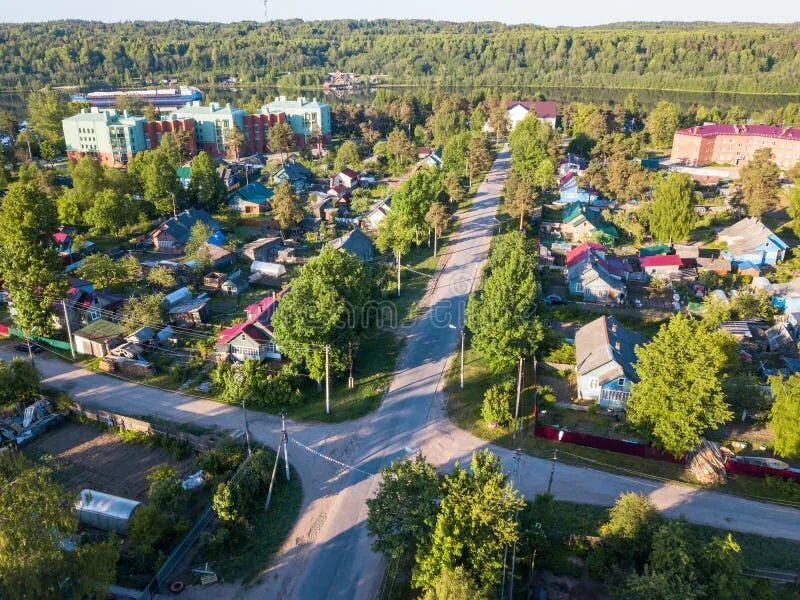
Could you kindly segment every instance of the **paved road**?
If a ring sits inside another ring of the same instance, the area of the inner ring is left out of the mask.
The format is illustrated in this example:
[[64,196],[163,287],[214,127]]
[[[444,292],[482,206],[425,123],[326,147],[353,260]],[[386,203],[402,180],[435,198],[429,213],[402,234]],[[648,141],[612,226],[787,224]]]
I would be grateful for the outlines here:
[[[447,325],[461,326],[465,302],[486,258],[500,190],[507,173],[508,150],[502,151],[468,211],[460,214],[457,232],[451,237],[437,277],[432,280],[425,302],[429,310],[404,333],[409,337],[391,385],[379,409],[357,421],[332,425],[291,423],[290,437],[340,461],[357,467],[360,471],[346,470],[293,444],[289,456],[303,479],[304,499],[299,520],[278,555],[258,584],[245,589],[232,585],[190,590],[187,595],[194,598],[295,598],[299,600],[372,599],[383,573],[382,558],[372,553],[363,523],[366,516],[365,500],[375,493],[379,479],[375,474],[393,460],[422,450],[429,460],[445,468],[457,461],[467,462],[473,451],[487,446],[487,442],[455,427],[446,417],[441,390],[443,371],[450,353],[458,346],[458,332]],[[648,481],[559,463],[552,489],[557,498],[610,506],[623,491],[647,493],[666,515],[687,517],[690,521],[733,530],[800,540],[800,511],[699,490],[686,486]],[[120,381],[41,355],[36,360],[49,385],[69,391],[82,403],[132,415],[153,415],[177,421],[232,428],[243,427],[239,409]],[[550,462],[523,455],[516,485],[528,498],[546,489]],[[274,446],[278,439],[279,424],[273,416],[251,414],[251,428],[256,439]],[[513,458],[508,450],[490,446],[503,460],[510,473]],[[6,358],[11,350],[2,348],[0,358]]]

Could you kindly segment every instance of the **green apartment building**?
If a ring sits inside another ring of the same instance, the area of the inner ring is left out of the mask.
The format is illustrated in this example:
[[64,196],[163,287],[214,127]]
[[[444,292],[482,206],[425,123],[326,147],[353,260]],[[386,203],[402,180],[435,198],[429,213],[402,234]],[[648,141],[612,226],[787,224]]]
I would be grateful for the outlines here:
[[147,144],[144,131],[145,119],[137,116],[130,116],[112,109],[102,110],[92,109],[83,109],[80,113],[67,118],[62,121],[68,159],[76,160],[85,155],[93,156],[103,164],[116,167],[125,166],[134,154],[147,148]]
[[195,102],[178,109],[169,114],[167,119],[176,119],[180,120],[191,119],[195,120],[195,137],[198,150],[204,150],[213,156],[224,156],[226,152],[227,142],[234,127],[240,131],[245,129],[245,111],[227,104],[223,106],[213,102],[205,106]]
[[310,136],[319,133],[326,139],[330,138],[331,130],[330,106],[315,99],[309,100],[303,97],[299,97],[295,100],[288,100],[285,96],[281,96],[261,108],[261,114],[278,114],[282,113],[286,115],[286,120],[292,127],[297,143],[305,144]]

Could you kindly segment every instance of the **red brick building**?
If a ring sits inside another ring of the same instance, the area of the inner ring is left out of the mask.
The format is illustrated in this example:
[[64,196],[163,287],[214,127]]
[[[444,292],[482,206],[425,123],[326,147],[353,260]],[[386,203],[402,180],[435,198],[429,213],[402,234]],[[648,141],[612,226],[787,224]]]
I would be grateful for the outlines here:
[[150,149],[157,148],[163,135],[167,133],[174,133],[180,131],[185,131],[189,134],[183,137],[183,143],[186,145],[185,150],[190,157],[196,155],[198,151],[195,129],[195,123],[194,119],[174,119],[176,120],[153,121],[146,122],[144,125],[144,133],[147,146]]
[[286,122],[286,115],[283,113],[274,113],[272,114],[248,114],[244,116],[244,123],[243,132],[245,141],[241,153],[243,155],[249,155],[268,151],[269,128],[281,123]]
[[718,163],[736,166],[748,162],[759,148],[767,148],[771,150],[774,162],[782,169],[790,169],[800,161],[800,128],[786,128],[764,125],[716,125],[712,124],[693,127],[677,131],[674,135],[671,157],[672,162],[682,162],[695,166]]

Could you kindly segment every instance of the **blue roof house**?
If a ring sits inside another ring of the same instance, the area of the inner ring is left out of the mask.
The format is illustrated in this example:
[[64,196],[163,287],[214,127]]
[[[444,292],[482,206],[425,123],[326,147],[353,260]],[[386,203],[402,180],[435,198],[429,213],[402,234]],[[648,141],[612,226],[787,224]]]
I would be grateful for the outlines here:
[[589,191],[579,186],[577,178],[572,171],[559,180],[559,198],[556,202],[556,204],[566,205],[578,202],[582,204],[594,204],[600,198],[597,194]]
[[741,269],[747,262],[758,268],[768,265],[774,265],[783,261],[788,245],[779,238],[757,218],[749,217],[739,221],[719,232],[718,240],[726,243],[728,247],[727,251],[722,252],[722,256],[734,263]]

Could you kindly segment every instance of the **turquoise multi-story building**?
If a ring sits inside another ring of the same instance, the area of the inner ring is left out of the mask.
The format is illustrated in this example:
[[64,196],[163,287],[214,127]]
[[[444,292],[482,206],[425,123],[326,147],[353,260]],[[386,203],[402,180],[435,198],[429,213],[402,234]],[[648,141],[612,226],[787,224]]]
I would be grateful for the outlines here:
[[331,119],[330,106],[315,99],[310,100],[304,97],[299,97],[294,100],[288,100],[285,96],[281,96],[261,108],[261,114],[278,114],[282,113],[286,115],[286,119],[292,128],[298,143],[306,143],[311,136],[320,134],[326,139],[330,137],[331,131]]
[[127,112],[121,113],[113,109],[102,110],[92,109],[83,109],[80,113],[64,119],[62,123],[67,154],[70,159],[76,160],[85,155],[93,156],[107,166],[125,166],[134,154],[147,148],[144,127],[146,121],[143,117],[129,116]]
[[203,149],[213,156],[221,156],[225,154],[228,141],[234,128],[243,131],[245,127],[245,118],[246,112],[242,109],[236,108],[229,104],[223,105],[213,102],[203,106],[198,101],[171,112],[165,119],[195,119],[195,134],[198,150]]

